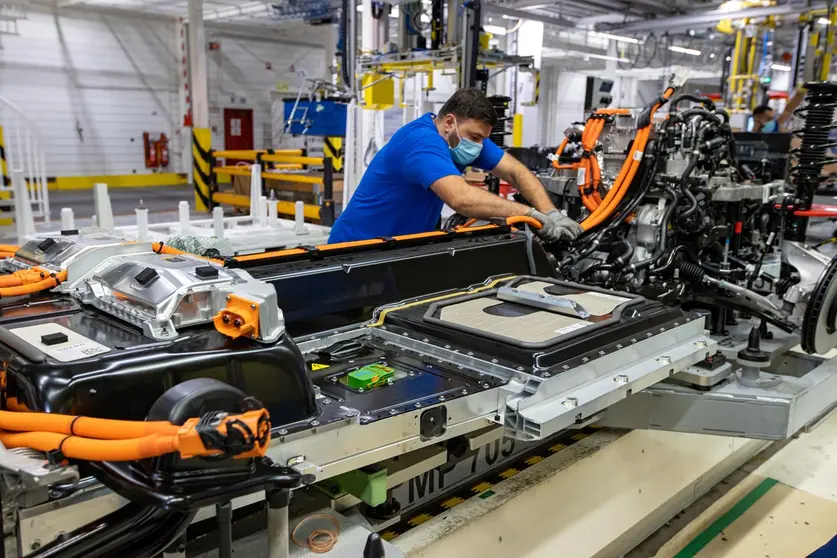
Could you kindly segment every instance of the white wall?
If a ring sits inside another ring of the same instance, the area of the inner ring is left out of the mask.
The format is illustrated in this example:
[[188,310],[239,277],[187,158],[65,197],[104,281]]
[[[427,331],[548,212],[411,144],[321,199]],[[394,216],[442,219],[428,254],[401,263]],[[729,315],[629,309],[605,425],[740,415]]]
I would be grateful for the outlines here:
[[142,131],[172,135],[177,99],[174,23],[162,20],[134,19],[84,12],[69,11],[58,14],[32,9],[28,20],[19,21],[19,35],[4,37],[4,47],[0,52],[0,95],[14,103],[37,124],[46,141],[47,175],[130,174],[144,172]]
[[[58,11],[45,7],[32,7],[28,20],[20,21],[18,36],[4,36],[0,57],[0,95],[15,103],[35,122],[46,139],[48,176],[150,173],[144,167],[142,133],[165,133],[172,139],[170,172],[184,172],[190,162],[181,160],[179,140],[188,141],[188,129],[182,129],[182,114],[179,104],[180,43],[176,35],[174,20],[72,9]],[[208,52],[209,96],[214,147],[223,147],[223,108],[253,108],[255,147],[267,147],[271,131],[271,94],[279,81],[287,82],[294,92],[299,82],[298,70],[305,69],[309,77],[321,77],[324,69],[323,40],[314,27],[290,31],[268,28],[261,31],[265,38],[252,36],[253,31],[226,26],[207,29],[207,39],[221,41],[221,50]]]
[[553,64],[545,64],[541,76],[541,98],[542,108],[540,116],[542,124],[539,144],[546,146],[557,146],[564,136],[563,132],[570,124],[584,119],[584,101],[587,75],[561,70]]
[[256,149],[272,147],[272,138],[275,137],[273,110],[279,118],[283,118],[283,109],[280,102],[273,108],[272,94],[279,82],[288,85],[289,92],[278,97],[295,96],[303,80],[300,70],[310,79],[321,79],[325,68],[325,58],[316,27],[311,27],[312,37],[309,44],[302,41],[281,43],[271,40],[238,36],[221,33],[208,33],[209,39],[220,41],[220,49],[208,53],[209,98],[210,120],[213,146],[221,149],[224,145],[223,108],[252,109],[254,118],[254,140]]

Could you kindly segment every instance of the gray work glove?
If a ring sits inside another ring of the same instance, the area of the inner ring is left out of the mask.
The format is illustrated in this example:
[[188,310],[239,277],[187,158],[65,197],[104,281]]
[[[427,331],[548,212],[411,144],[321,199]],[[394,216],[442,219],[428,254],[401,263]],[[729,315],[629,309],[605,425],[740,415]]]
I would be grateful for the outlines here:
[[546,215],[533,208],[526,215],[536,219],[543,225],[540,230],[535,231],[538,236],[544,241],[548,243],[557,242],[562,240],[571,241],[575,239],[583,230],[577,222],[556,209],[549,211]]

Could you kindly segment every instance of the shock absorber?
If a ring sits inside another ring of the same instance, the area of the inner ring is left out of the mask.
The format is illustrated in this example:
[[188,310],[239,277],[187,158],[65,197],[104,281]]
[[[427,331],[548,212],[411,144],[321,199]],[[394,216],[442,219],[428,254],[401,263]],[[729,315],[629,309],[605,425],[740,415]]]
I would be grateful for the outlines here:
[[[829,132],[837,128],[833,121],[837,100],[837,83],[828,82],[807,83],[806,105],[796,110],[795,114],[804,116],[805,124],[803,128],[794,130],[793,134],[801,138],[801,145],[790,152],[798,157],[798,164],[791,172],[791,179],[795,187],[795,196],[793,204],[794,212],[810,208],[818,187],[822,179],[821,172],[825,165],[837,162],[837,158],[827,156],[827,151],[837,146],[837,142],[829,139]],[[785,237],[790,240],[804,241],[808,222],[808,217],[794,215],[789,221]]]
[[489,138],[501,148],[505,147],[505,137],[508,133],[506,127],[506,123],[511,119],[507,114],[510,107],[511,98],[506,96],[496,95],[487,98],[493,106],[497,116],[497,123],[492,129]]

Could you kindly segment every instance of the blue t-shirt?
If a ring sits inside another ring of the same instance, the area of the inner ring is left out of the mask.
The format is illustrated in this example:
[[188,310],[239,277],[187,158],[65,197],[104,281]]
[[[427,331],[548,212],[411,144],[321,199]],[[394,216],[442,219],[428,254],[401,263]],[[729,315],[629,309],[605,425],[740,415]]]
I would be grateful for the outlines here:
[[[432,114],[428,113],[398,130],[369,165],[348,205],[336,221],[330,234],[329,243],[335,243],[432,231],[438,221],[444,202],[429,188],[433,183],[446,176],[461,175],[464,169],[453,162],[448,144],[438,131]],[[505,152],[488,139],[484,139],[481,154],[470,166],[489,171],[498,165]]]

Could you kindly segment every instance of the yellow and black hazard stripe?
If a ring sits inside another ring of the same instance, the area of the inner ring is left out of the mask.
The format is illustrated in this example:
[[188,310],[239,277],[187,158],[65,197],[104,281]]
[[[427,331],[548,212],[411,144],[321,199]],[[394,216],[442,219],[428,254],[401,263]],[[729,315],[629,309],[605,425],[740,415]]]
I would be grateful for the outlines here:
[[534,104],[535,106],[539,104],[540,89],[541,77],[541,73],[539,69],[535,73],[535,85]]
[[192,159],[193,181],[195,193],[195,207],[197,211],[209,211],[213,208],[212,197],[212,174],[213,158],[211,152],[211,130],[207,128],[192,128]]
[[470,499],[476,497],[486,499],[495,495],[492,490],[494,486],[585,438],[597,431],[595,427],[586,427],[576,431],[562,433],[534,449],[482,476],[465,483],[457,490],[445,494],[437,500],[421,506],[403,515],[400,522],[386,529],[381,535],[383,539],[390,541],[412,529]]
[[7,187],[11,187],[11,179],[10,177],[5,147],[3,129],[0,125],[0,185]]
[[338,172],[342,172],[344,153],[343,145],[344,137],[324,137],[324,157],[331,158],[334,171]]

